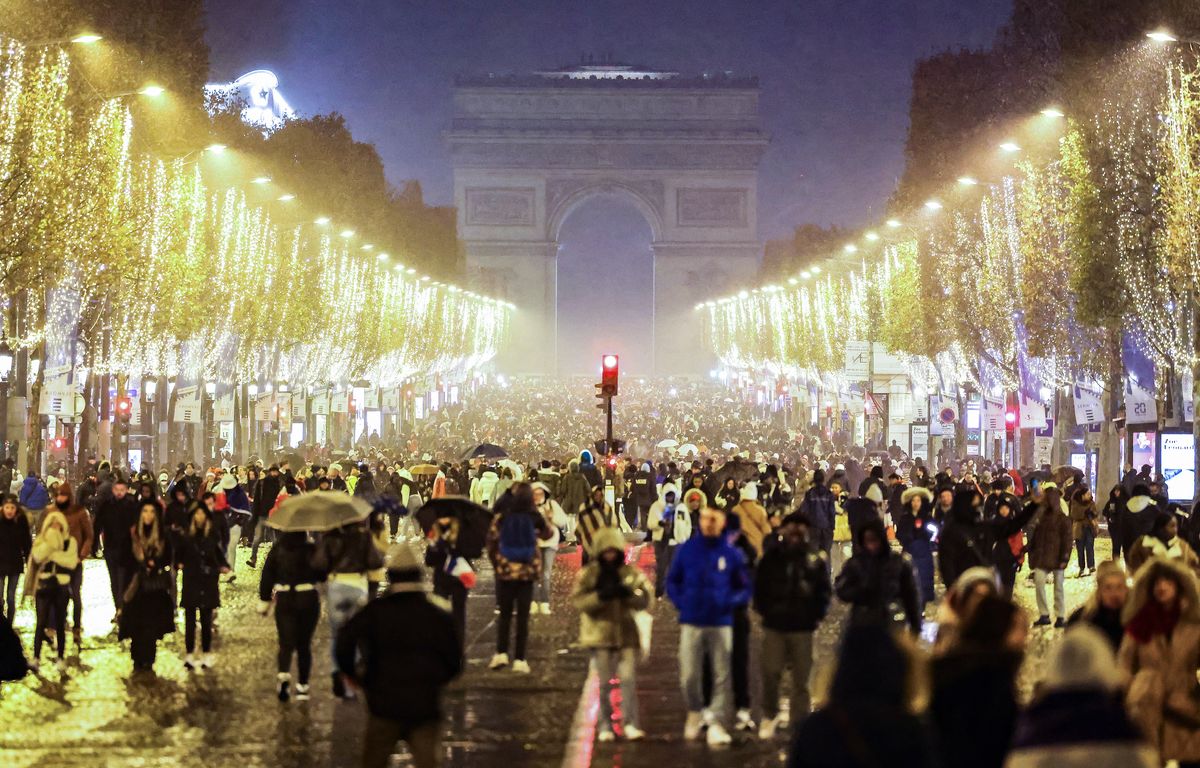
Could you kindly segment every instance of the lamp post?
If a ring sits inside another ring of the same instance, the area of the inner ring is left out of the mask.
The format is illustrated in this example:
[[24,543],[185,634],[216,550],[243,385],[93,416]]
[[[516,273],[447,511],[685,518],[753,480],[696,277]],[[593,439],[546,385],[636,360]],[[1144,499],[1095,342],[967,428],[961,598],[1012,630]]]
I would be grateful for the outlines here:
[[7,458],[8,452],[8,392],[9,378],[14,362],[14,356],[10,347],[5,339],[0,341],[0,459]]

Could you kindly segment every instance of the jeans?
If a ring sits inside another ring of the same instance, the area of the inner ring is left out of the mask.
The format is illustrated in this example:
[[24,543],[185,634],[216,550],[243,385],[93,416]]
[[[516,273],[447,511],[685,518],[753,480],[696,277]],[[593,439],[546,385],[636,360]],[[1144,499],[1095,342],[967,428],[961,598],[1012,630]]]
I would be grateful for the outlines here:
[[18,572],[7,574],[0,574],[0,585],[4,586],[3,592],[5,604],[5,610],[4,614],[8,619],[11,624],[15,621],[16,598],[18,587],[18,582],[22,573]]
[[653,543],[656,564],[655,569],[655,597],[660,597],[666,594],[666,580],[673,557],[675,547],[674,543],[655,541]]
[[113,601],[117,614],[123,606],[124,594],[132,578],[133,571],[115,557],[111,559],[106,558],[106,564],[109,575]]
[[265,541],[270,542],[273,540],[272,530],[266,523],[266,518],[254,518],[253,524],[255,526],[251,543],[252,550],[250,560],[253,563],[257,563],[257,558],[260,545]]
[[637,649],[608,649],[602,648],[592,650],[592,663],[598,677],[600,689],[600,711],[598,725],[601,730],[610,729],[613,718],[613,709],[611,699],[612,684],[614,679],[619,680],[620,700],[622,722],[625,727],[638,725],[639,719],[636,688]]
[[682,692],[688,712],[699,712],[704,708],[703,679],[704,658],[710,659],[713,677],[713,694],[710,709],[718,723],[727,721],[729,713],[730,683],[730,660],[732,649],[732,626],[706,627],[683,624],[680,628],[680,638],[678,652]]
[[791,723],[797,723],[807,715],[811,708],[809,681],[813,663],[813,632],[782,632],[764,628],[761,653],[762,705],[764,717],[770,719],[779,716],[779,700],[780,684],[785,667],[791,665]]
[[342,672],[337,663],[336,654],[336,646],[337,636],[341,628],[367,601],[367,593],[363,588],[346,582],[332,580],[328,582],[326,596],[330,638],[331,657],[333,661],[332,668],[333,673]]
[[1050,571],[1039,569],[1033,570],[1036,601],[1040,616],[1049,616],[1050,612],[1045,598],[1045,583],[1048,576],[1053,575],[1053,587],[1054,611],[1057,618],[1065,619],[1064,570],[1060,569]]
[[79,634],[81,630],[82,607],[81,592],[83,569],[83,564],[81,561],[71,575],[69,599],[73,606],[73,621],[72,625],[75,633]]
[[466,653],[465,639],[466,603],[468,594],[468,590],[461,580],[450,576],[440,569],[434,571],[433,580],[433,594],[448,600],[451,604],[451,612],[460,646]]
[[435,720],[415,724],[369,715],[364,740],[363,768],[386,768],[389,764],[393,749],[399,740],[407,743],[413,764],[416,768],[433,768],[440,763],[440,723]]
[[185,648],[189,655],[195,650],[195,626],[198,613],[201,630],[201,646],[203,653],[211,652],[212,638],[213,609],[185,608]]
[[58,658],[64,658],[66,640],[65,631],[67,602],[69,594],[69,586],[57,584],[57,577],[51,577],[47,580],[53,584],[39,584],[35,595],[36,611],[36,623],[33,654],[35,659],[39,659],[46,628],[56,628],[56,641]]
[[550,603],[551,587],[551,579],[557,551],[557,547],[539,547],[540,554],[542,559],[542,571],[541,576],[537,584],[535,601],[545,603]]
[[497,624],[497,653],[508,653],[510,629],[514,610],[517,614],[514,660],[526,660],[530,606],[533,590],[533,583],[529,581],[502,581],[496,581],[497,596],[500,612]]
[[226,560],[232,569],[236,567],[236,555],[241,535],[241,526],[234,525],[229,527],[229,540],[227,545]]
[[832,561],[831,554],[833,546],[833,533],[832,529],[817,528],[811,528],[809,537],[810,545],[823,552],[826,556],[827,568],[832,572]]
[[1095,565],[1095,533],[1093,529],[1090,525],[1085,525],[1081,537],[1075,540],[1075,544],[1077,553],[1078,565],[1081,571],[1086,568],[1090,569],[1094,569]]
[[319,620],[320,599],[316,590],[300,592],[291,591],[277,593],[276,600],[275,619],[279,644],[277,658],[277,671],[283,673],[290,672],[293,653],[297,656],[298,682],[303,685],[308,683],[312,665],[312,639]]

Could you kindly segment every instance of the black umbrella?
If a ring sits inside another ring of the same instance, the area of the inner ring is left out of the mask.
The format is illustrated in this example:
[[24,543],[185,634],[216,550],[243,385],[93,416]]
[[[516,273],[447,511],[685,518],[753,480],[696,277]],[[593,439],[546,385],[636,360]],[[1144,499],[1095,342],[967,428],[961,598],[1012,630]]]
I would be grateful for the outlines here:
[[493,444],[487,443],[482,443],[463,454],[462,459],[467,460],[478,458],[495,459],[504,458],[508,456],[507,452],[502,448]]
[[460,555],[469,559],[477,558],[482,555],[492,520],[492,515],[490,511],[462,496],[446,496],[426,502],[416,513],[416,518],[427,535],[439,518],[450,517],[459,519],[459,529],[456,548]]

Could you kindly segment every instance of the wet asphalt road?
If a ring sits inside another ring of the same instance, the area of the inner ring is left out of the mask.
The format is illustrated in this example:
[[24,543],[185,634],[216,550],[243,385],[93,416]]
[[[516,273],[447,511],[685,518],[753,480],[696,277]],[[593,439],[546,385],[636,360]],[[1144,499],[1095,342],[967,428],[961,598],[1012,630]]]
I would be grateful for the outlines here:
[[[244,549],[238,558],[236,583],[225,588],[216,637],[217,667],[190,673],[183,668],[183,627],[160,643],[155,676],[133,675],[127,649],[109,635],[112,607],[103,560],[88,560],[84,580],[84,641],[82,650],[68,644],[69,668],[61,677],[46,660],[40,675],[0,688],[0,766],[70,768],[182,766],[293,767],[356,766],[364,721],[363,703],[338,701],[330,695],[328,627],[322,618],[314,645],[313,697],[310,702],[281,704],[274,697],[275,622],[254,613],[258,572],[246,567]],[[579,555],[563,548],[555,569],[553,615],[532,617],[529,658],[533,671],[529,676],[485,669],[495,645],[492,579],[485,566],[468,606],[468,670],[445,693],[445,766],[655,766],[771,766],[783,763],[787,746],[783,738],[768,744],[740,734],[732,747],[716,750],[682,740],[683,710],[676,658],[678,630],[670,603],[657,604],[652,657],[639,667],[639,701],[647,739],[639,743],[594,744],[597,703],[595,681],[589,681],[587,654],[574,646],[579,622],[568,604],[569,588],[579,567]],[[837,606],[818,634],[816,679],[828,675],[844,610]],[[1039,628],[1032,636],[1021,689],[1030,691],[1047,646],[1061,632]],[[1068,611],[1084,600],[1092,580],[1067,578]],[[33,620],[31,603],[18,610],[17,629],[30,649]],[[1017,597],[1034,615],[1032,590],[1021,573]],[[647,546],[632,551],[653,579],[653,555]],[[1108,556],[1108,540],[1097,541],[1097,558]],[[406,754],[395,755],[393,765],[410,765]],[[756,658],[751,658],[751,676],[756,677]]]

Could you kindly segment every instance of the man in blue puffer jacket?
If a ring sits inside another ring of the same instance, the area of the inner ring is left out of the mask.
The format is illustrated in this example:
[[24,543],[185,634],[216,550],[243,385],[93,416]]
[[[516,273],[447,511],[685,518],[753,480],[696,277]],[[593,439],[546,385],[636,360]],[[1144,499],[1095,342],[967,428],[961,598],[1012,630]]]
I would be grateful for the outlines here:
[[709,745],[726,745],[732,740],[725,727],[729,714],[733,614],[736,606],[748,603],[753,588],[742,552],[721,535],[725,527],[725,512],[714,508],[705,508],[700,515],[700,536],[694,536],[677,547],[667,579],[667,595],[678,610],[681,633],[679,644],[680,675],[683,693],[688,710],[684,734],[686,740],[697,739],[704,724],[702,672],[706,655],[712,668],[712,720],[709,724],[707,738]]

